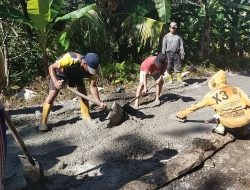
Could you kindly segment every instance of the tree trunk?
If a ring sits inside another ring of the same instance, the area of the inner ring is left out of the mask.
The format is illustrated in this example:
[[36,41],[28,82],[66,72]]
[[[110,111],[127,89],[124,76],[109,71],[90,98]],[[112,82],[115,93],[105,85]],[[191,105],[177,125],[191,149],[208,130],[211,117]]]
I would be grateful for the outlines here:
[[46,77],[48,74],[48,55],[46,49],[46,37],[41,40],[42,44],[41,47],[42,45],[42,50],[43,60],[44,70]]
[[8,51],[6,39],[4,43],[3,42],[3,47],[4,61],[5,70],[6,82],[6,86],[9,86],[9,71],[8,56]]
[[3,35],[2,48],[3,46],[2,50],[4,63],[4,68],[6,80],[6,84],[8,87],[9,83],[9,71],[8,66],[9,68],[8,63],[8,55],[7,40],[7,35],[9,34],[5,34],[4,27],[1,21],[0,22],[0,29]]
[[2,51],[2,49],[0,46],[0,91],[6,82],[5,69],[4,55]]
[[[27,11],[27,2],[26,4],[25,0],[20,0],[22,10],[23,14],[25,17],[25,18],[29,19],[29,17]],[[28,37],[34,36],[32,34],[31,28],[29,26],[25,25],[24,25],[24,27],[27,33]]]
[[230,51],[232,53],[235,55],[239,54],[238,53],[238,46],[240,37],[239,36],[239,31],[238,27],[239,19],[238,14],[239,16],[239,11],[230,11],[231,14],[230,14],[232,18],[232,22],[231,20],[232,27],[229,45]]
[[209,51],[210,37],[210,19],[208,7],[208,1],[206,0],[204,1],[205,7],[205,15],[203,29],[201,39],[200,49],[199,54],[199,58],[203,59],[204,57],[208,55]]

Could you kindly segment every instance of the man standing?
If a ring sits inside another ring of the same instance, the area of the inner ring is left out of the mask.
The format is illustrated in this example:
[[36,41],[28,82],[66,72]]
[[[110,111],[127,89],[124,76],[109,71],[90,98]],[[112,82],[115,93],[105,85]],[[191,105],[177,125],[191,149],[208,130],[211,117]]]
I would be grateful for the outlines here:
[[184,53],[183,41],[181,37],[176,33],[177,27],[177,23],[173,22],[171,22],[169,28],[169,33],[164,36],[162,46],[162,53],[166,54],[168,59],[168,64],[167,71],[169,75],[168,77],[169,83],[173,84],[173,73],[175,73],[176,74],[177,82],[182,82],[181,67],[181,60],[185,59],[184,58],[185,52]]
[[[49,73],[51,77],[49,87],[49,94],[46,99],[43,105],[43,109],[42,116],[38,129],[39,130],[44,132],[48,131],[47,121],[49,113],[52,107],[53,103],[61,88],[64,82],[67,82],[69,86],[76,86],[79,92],[86,95],[86,91],[84,83],[82,78],[88,78],[90,82],[90,90],[96,101],[100,102],[101,108],[106,108],[106,103],[101,102],[98,91],[96,81],[96,77],[98,70],[99,64],[99,60],[98,56],[94,53],[88,53],[84,56],[80,54],[72,52],[68,52],[57,59],[56,62],[49,66]],[[84,120],[91,124],[91,118],[89,112],[89,106],[88,101],[80,97],[80,104],[81,112],[83,120]]]
[[[143,61],[140,68],[140,80],[136,93],[136,97],[140,96],[141,93],[146,93],[147,91],[147,80],[148,76],[152,76],[156,82],[157,84],[156,96],[155,101],[155,105],[159,105],[160,103],[159,97],[163,84],[163,75],[166,70],[167,66],[167,56],[164,54],[160,53],[156,56],[150,56]],[[138,108],[139,106],[139,99],[136,99],[135,102],[135,108]]]

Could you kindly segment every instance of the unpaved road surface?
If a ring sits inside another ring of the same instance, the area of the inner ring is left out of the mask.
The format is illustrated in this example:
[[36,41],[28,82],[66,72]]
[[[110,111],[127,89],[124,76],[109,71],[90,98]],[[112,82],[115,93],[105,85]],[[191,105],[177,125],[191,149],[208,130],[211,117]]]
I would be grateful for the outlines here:
[[[161,106],[152,106],[153,95],[144,98],[144,103],[139,110],[133,110],[121,125],[113,127],[108,127],[108,121],[103,119],[108,113],[104,111],[92,110],[92,115],[97,123],[93,126],[89,126],[80,119],[79,103],[72,100],[56,103],[49,118],[49,123],[52,130],[46,133],[37,132],[36,128],[39,118],[35,114],[36,109],[41,111],[41,106],[37,106],[13,110],[9,110],[16,126],[33,156],[42,163],[46,177],[43,190],[99,190],[108,189],[113,190],[118,189],[128,182],[141,176],[161,166],[160,160],[169,159],[190,147],[191,142],[194,137],[206,138],[214,124],[204,124],[202,120],[209,119],[213,114],[213,110],[206,108],[191,114],[187,123],[180,123],[174,119],[175,113],[201,99],[209,90],[205,79],[188,80],[189,86],[169,89],[165,84],[161,98]],[[208,161],[208,165],[169,184],[162,189],[242,189],[249,187],[250,159],[249,140],[238,140],[228,145]],[[8,131],[8,152],[6,170],[6,190],[18,190],[25,189],[26,184],[23,177],[20,163],[17,155],[21,153]],[[229,74],[229,83],[240,87],[250,95],[249,76]],[[120,99],[119,104],[126,103]]]

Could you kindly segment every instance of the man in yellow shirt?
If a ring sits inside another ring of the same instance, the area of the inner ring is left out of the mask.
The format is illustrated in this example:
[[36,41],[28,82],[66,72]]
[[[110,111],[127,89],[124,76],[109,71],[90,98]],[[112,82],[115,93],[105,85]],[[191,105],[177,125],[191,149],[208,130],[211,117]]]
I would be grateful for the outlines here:
[[[101,101],[99,95],[98,88],[97,90],[96,76],[98,72],[99,64],[99,60],[98,56],[94,53],[88,53],[84,56],[80,54],[72,52],[68,52],[57,59],[56,62],[49,66],[49,73],[51,77],[49,87],[49,94],[46,99],[43,105],[43,110],[42,115],[39,126],[38,125],[38,130],[45,132],[49,130],[47,124],[48,116],[52,107],[54,101],[63,84],[67,82],[69,86],[73,87],[76,86],[78,91],[86,95],[86,89],[84,85],[83,78],[88,78],[90,82],[90,90],[96,101],[100,102],[101,108],[106,108],[106,104]],[[91,118],[89,112],[89,104],[85,99],[81,98],[80,101],[81,114],[83,119],[89,123],[91,123]]]
[[225,127],[234,129],[244,127],[247,131],[247,125],[250,124],[250,100],[246,94],[240,88],[228,85],[226,80],[226,76],[225,71],[221,70],[214,75],[213,75],[211,79],[208,83],[208,87],[212,90],[204,96],[203,100],[202,100],[196,104],[191,105],[191,106],[183,111],[178,112],[176,115],[177,118],[185,120],[187,115],[197,110],[206,106],[212,107],[215,111],[218,118],[218,124],[214,130],[216,133],[223,134],[225,133]]

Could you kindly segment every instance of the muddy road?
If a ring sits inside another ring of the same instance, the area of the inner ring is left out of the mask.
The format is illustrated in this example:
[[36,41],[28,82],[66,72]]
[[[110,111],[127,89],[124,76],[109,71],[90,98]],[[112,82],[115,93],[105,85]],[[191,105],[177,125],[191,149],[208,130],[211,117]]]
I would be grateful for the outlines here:
[[[161,166],[160,160],[169,159],[181,152],[189,148],[191,142],[194,137],[205,138],[211,131],[214,123],[204,124],[203,121],[210,118],[213,114],[213,110],[206,108],[198,111],[190,115],[188,123],[180,123],[174,120],[175,113],[180,110],[201,99],[208,90],[206,79],[189,79],[187,87],[182,86],[170,87],[165,84],[161,98],[161,104],[158,106],[153,106],[153,94],[143,99],[144,103],[140,106],[139,110],[134,110],[129,114],[121,125],[113,127],[108,127],[108,121],[104,119],[108,112],[92,109],[91,113],[96,122],[96,126],[89,126],[80,119],[80,112],[79,103],[72,100],[56,103],[49,117],[49,123],[52,130],[46,133],[37,132],[36,128],[40,117],[35,114],[36,109],[41,111],[41,105],[32,107],[13,110],[9,110],[16,126],[28,147],[32,155],[43,164],[46,177],[46,181],[43,189],[48,190],[66,189],[75,190],[82,190],[86,189],[91,190],[108,189],[113,190],[118,189],[128,182],[141,176]],[[26,184],[22,174],[21,166],[17,155],[21,153],[8,131],[8,150],[6,174],[6,190],[18,190],[25,189]],[[229,83],[240,87],[250,95],[249,79],[248,76],[230,74],[228,77]],[[163,188],[168,189],[192,189],[192,184],[181,186],[185,177],[174,182]],[[125,104],[127,100],[116,100],[121,104]],[[245,168],[246,172],[250,172],[250,167],[248,163],[249,168]],[[106,95],[106,100],[113,97],[109,95]],[[249,141],[239,141],[243,144]],[[228,150],[229,158],[231,152]],[[107,102],[111,105],[113,102]]]

